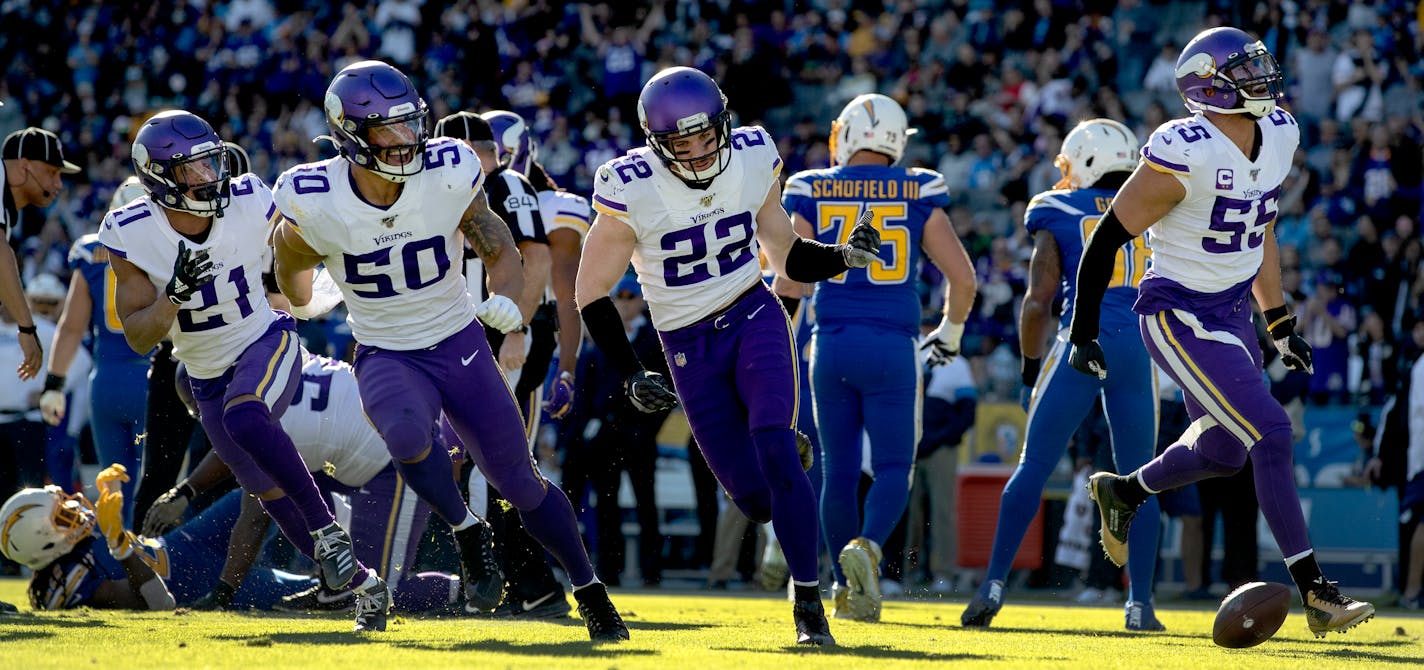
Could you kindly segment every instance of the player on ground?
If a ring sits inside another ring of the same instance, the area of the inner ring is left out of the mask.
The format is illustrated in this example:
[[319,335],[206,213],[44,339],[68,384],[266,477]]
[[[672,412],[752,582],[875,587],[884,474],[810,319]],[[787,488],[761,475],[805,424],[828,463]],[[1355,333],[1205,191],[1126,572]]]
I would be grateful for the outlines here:
[[1285,91],[1276,61],[1263,44],[1239,29],[1223,27],[1200,32],[1184,49],[1177,62],[1177,85],[1191,116],[1159,126],[1142,149],[1143,161],[1121,189],[1089,240],[1080,263],[1070,334],[1072,367],[1105,380],[1109,371],[1098,337],[1100,308],[1121,247],[1149,229],[1154,263],[1142,281],[1134,310],[1139,314],[1142,339],[1154,361],[1182,387],[1192,424],[1162,455],[1125,476],[1097,472],[1088,483],[1102,515],[1101,543],[1115,564],[1126,562],[1130,527],[1139,506],[1154,493],[1212,477],[1235,473],[1251,458],[1260,506],[1302,597],[1310,630],[1318,636],[1347,629],[1373,617],[1374,606],[1345,596],[1323,576],[1309,540],[1295,484],[1290,420],[1267,389],[1251,317],[1250,296],[1263,309],[1270,335],[1287,368],[1311,371],[1311,347],[1297,335],[1283,295],[1274,225],[1281,185],[1300,139],[1295,117],[1275,103]]
[[116,276],[115,308],[129,345],[137,351],[150,351],[165,335],[174,341],[174,355],[187,364],[206,433],[243,488],[262,499],[264,507],[293,542],[317,558],[325,583],[337,589],[356,579],[358,599],[355,631],[383,630],[391,594],[382,580],[354,557],[349,536],[338,525],[279,420],[298,386],[302,352],[291,316],[270,309],[260,277],[270,258],[266,238],[276,211],[269,189],[253,174],[230,179],[226,147],[207,122],[189,112],[174,111],[157,114],[140,128],[133,146],[133,166],[148,195],[106,215],[99,234]]
[[[76,354],[87,333],[92,341],[93,368],[89,376],[89,417],[99,464],[123,464],[129,472],[138,473],[143,439],[149,354],[132,350],[125,339],[115,304],[116,277],[108,262],[108,252],[99,241],[97,232],[79,237],[70,250],[68,260],[73,271],[68,294],[51,344],[44,389],[40,402],[44,420],[51,425],[59,426],[66,414],[65,380]],[[131,176],[116,188],[108,210],[115,210],[146,194],[137,177]],[[124,523],[132,523],[134,482],[125,482],[124,487]]]
[[[1157,427],[1156,377],[1140,336],[1132,306],[1149,254],[1144,238],[1135,238],[1115,257],[1112,284],[1104,295],[1103,322],[1105,348],[1113,358],[1114,375],[1107,381],[1065,372],[1066,331],[1054,338],[1045,357],[1052,306],[1060,288],[1069,307],[1060,317],[1060,330],[1068,326],[1081,249],[1119,188],[1137,164],[1138,141],[1126,125],[1107,119],[1095,119],[1078,124],[1065,138],[1056,162],[1063,176],[1054,189],[1035,196],[1028,205],[1024,223],[1034,242],[1029,281],[1019,321],[1023,384],[1032,389],[1023,455],[1002,494],[997,530],[985,580],[960,619],[963,626],[989,626],[1002,605],[1007,577],[1029,523],[1037,512],[1046,481],[1063,456],[1072,434],[1101,397],[1112,435],[1113,454],[1119,471],[1132,471],[1153,456]],[[1151,599],[1157,553],[1159,518],[1155,497],[1143,505],[1142,517],[1132,528],[1126,627],[1130,630],[1166,630],[1155,617]]]
[[[520,261],[506,224],[488,209],[479,160],[467,145],[452,139],[427,140],[427,106],[405,75],[385,63],[363,60],[340,71],[328,89],[324,109],[341,156],[288,170],[277,180],[276,199],[284,217],[275,234],[278,282],[297,310],[312,301],[310,269],[323,262],[347,303],[350,326],[359,345],[355,361],[363,409],[383,439],[405,481],[453,528],[460,547],[468,606],[485,611],[499,605],[504,580],[493,554],[488,524],[469,511],[453,479],[449,454],[432,446],[432,431],[442,409],[483,472],[520,512],[527,527],[566,569],[590,635],[595,640],[627,639],[627,629],[592,570],[568,499],[539,473],[529,454],[520,414],[476,318],[505,333],[521,327],[524,317],[509,296],[523,293]],[[484,261],[493,295],[475,306],[459,272],[450,272],[467,239]]]
[[799,237],[781,205],[778,176],[782,163],[771,137],[758,126],[733,129],[725,98],[712,78],[688,67],[664,69],[645,84],[638,101],[639,119],[649,144],[598,168],[593,206],[599,213],[589,232],[577,279],[577,296],[586,328],[613,368],[626,379],[625,391],[641,411],[663,411],[678,402],[665,378],[643,368],[628,340],[609,292],[633,260],[693,432],[711,468],[738,507],[754,522],[774,522],[791,570],[798,644],[834,644],[820,599],[817,571],[818,529],[814,494],[800,461],[795,433],[798,391],[795,348],[784,309],[760,279],[758,242],[778,271],[799,282],[819,281],[871,263],[881,242],[866,213],[848,233],[844,244],[828,245]]
[[[976,293],[975,272],[943,209],[951,203],[942,175],[926,169],[897,167],[910,133],[904,111],[892,98],[868,93],[849,102],[832,126],[830,144],[835,167],[798,173],[787,182],[783,200],[800,236],[835,245],[862,212],[869,212],[882,240],[875,262],[816,284],[813,302],[816,317],[810,378],[824,471],[819,513],[827,547],[839,559],[833,563],[835,617],[878,622],[882,603],[879,581],[882,546],[905,511],[919,430],[922,368],[916,348],[919,340],[920,302],[914,280],[922,251],[946,274],[950,285],[941,323],[925,343],[931,366],[949,361],[958,354],[960,337]],[[869,432],[874,480],[866,496],[862,520],[857,492],[862,471],[862,432]],[[778,291],[790,297],[803,295],[801,287],[780,277]],[[865,352],[876,352],[877,365],[865,365]]]

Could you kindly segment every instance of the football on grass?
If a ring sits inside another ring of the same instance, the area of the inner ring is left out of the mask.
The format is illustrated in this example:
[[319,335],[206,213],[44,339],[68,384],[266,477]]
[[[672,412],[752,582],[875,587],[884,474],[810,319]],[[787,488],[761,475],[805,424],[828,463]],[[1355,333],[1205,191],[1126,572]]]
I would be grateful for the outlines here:
[[1213,640],[1217,645],[1228,648],[1248,648],[1258,645],[1274,635],[1288,616],[1292,601],[1290,588],[1279,583],[1251,582],[1241,586],[1226,596],[1218,610],[1213,629]]

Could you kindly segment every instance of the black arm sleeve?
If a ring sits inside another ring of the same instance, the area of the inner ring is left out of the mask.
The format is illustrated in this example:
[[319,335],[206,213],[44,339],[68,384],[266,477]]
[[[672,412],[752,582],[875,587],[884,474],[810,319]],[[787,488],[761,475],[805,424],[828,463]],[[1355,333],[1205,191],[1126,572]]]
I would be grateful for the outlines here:
[[626,378],[644,369],[625,333],[622,320],[611,299],[603,296],[583,307],[580,312],[589,334],[602,353],[622,377]]
[[822,281],[836,276],[846,271],[848,267],[840,248],[804,238],[798,237],[787,254],[785,265],[786,276],[795,281],[807,283]]
[[1131,241],[1135,237],[1123,227],[1114,210],[1110,208],[1090,235],[1087,245],[1080,260],[1076,281],[1072,320],[1070,326],[1070,343],[1085,344],[1096,339],[1098,335],[1101,303],[1113,272],[1116,256],[1121,246]]

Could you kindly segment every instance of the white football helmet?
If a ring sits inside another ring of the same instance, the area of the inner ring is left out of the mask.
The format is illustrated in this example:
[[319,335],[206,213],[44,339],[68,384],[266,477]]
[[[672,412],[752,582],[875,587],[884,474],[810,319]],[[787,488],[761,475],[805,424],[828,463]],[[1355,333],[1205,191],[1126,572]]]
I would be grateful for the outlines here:
[[1104,175],[1114,171],[1132,171],[1136,165],[1140,146],[1133,132],[1122,123],[1108,119],[1099,118],[1081,122],[1065,137],[1060,153],[1055,160],[1055,166],[1059,168],[1063,175],[1055,188],[1077,189],[1089,187]]
[[96,518],[92,506],[80,495],[67,494],[57,486],[51,485],[44,488],[26,488],[11,496],[0,509],[0,549],[5,556],[34,570],[39,570],[68,553],[94,529]]
[[147,194],[138,177],[131,175],[120,184],[115,190],[109,203],[109,211],[118,209]]
[[892,164],[902,157],[909,136],[917,131],[908,128],[907,117],[902,107],[891,98],[878,94],[865,94],[855,98],[847,104],[832,125],[828,148],[836,165],[845,165],[856,151],[867,150],[883,154],[892,158]]

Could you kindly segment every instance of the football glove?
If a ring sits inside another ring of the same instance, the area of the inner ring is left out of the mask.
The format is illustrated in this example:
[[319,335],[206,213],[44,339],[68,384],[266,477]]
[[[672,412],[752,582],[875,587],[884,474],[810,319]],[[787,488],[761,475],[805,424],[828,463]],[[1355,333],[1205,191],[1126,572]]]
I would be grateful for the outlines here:
[[640,411],[646,413],[652,413],[669,410],[677,405],[677,398],[666,378],[660,373],[645,370],[641,370],[629,378],[626,383],[626,394],[633,405]]
[[815,461],[814,445],[807,434],[795,430],[798,453],[803,470],[808,472],[814,467]]
[[156,499],[146,514],[143,522],[142,531],[145,536],[152,537],[157,537],[181,524],[194,492],[191,486],[185,482],[169,490]]
[[199,610],[226,610],[231,608],[236,589],[220,579],[210,592],[201,597],[192,604],[192,609]]
[[202,250],[194,254],[187,248],[185,241],[180,240],[178,252],[171,277],[165,288],[165,294],[172,303],[180,306],[191,298],[192,294],[213,280],[215,276],[212,272],[213,263],[209,259],[208,250]]
[[554,381],[549,390],[545,404],[545,408],[551,418],[558,419],[563,417],[571,410],[575,392],[572,373],[562,372]]
[[298,306],[292,305],[292,315],[297,318],[307,320],[320,318],[328,313],[343,301],[344,297],[339,288],[325,268],[318,268],[313,277],[311,298],[306,305]]
[[926,363],[933,368],[953,361],[959,355],[961,338],[965,325],[952,323],[946,314],[936,329],[930,333],[920,347],[921,351],[926,352]]
[[1284,306],[1265,311],[1269,333],[1285,367],[1291,370],[1304,371],[1308,374],[1313,374],[1313,351],[1311,346],[1295,332],[1296,318],[1289,314]]
[[502,333],[508,333],[519,328],[523,323],[523,317],[518,306],[513,300],[498,294],[493,294],[476,307],[476,316],[484,324]]
[[842,256],[848,268],[862,268],[879,259],[878,254],[880,243],[880,233],[871,225],[872,215],[869,209],[865,209],[851,232],[847,243],[841,246]]
[[40,408],[44,421],[51,426],[59,426],[65,415],[67,402],[63,391],[47,390],[40,397]]
[[1103,350],[1096,339],[1083,344],[1073,344],[1068,361],[1073,368],[1081,372],[1095,377],[1101,380],[1105,380],[1107,376],[1107,367]]

